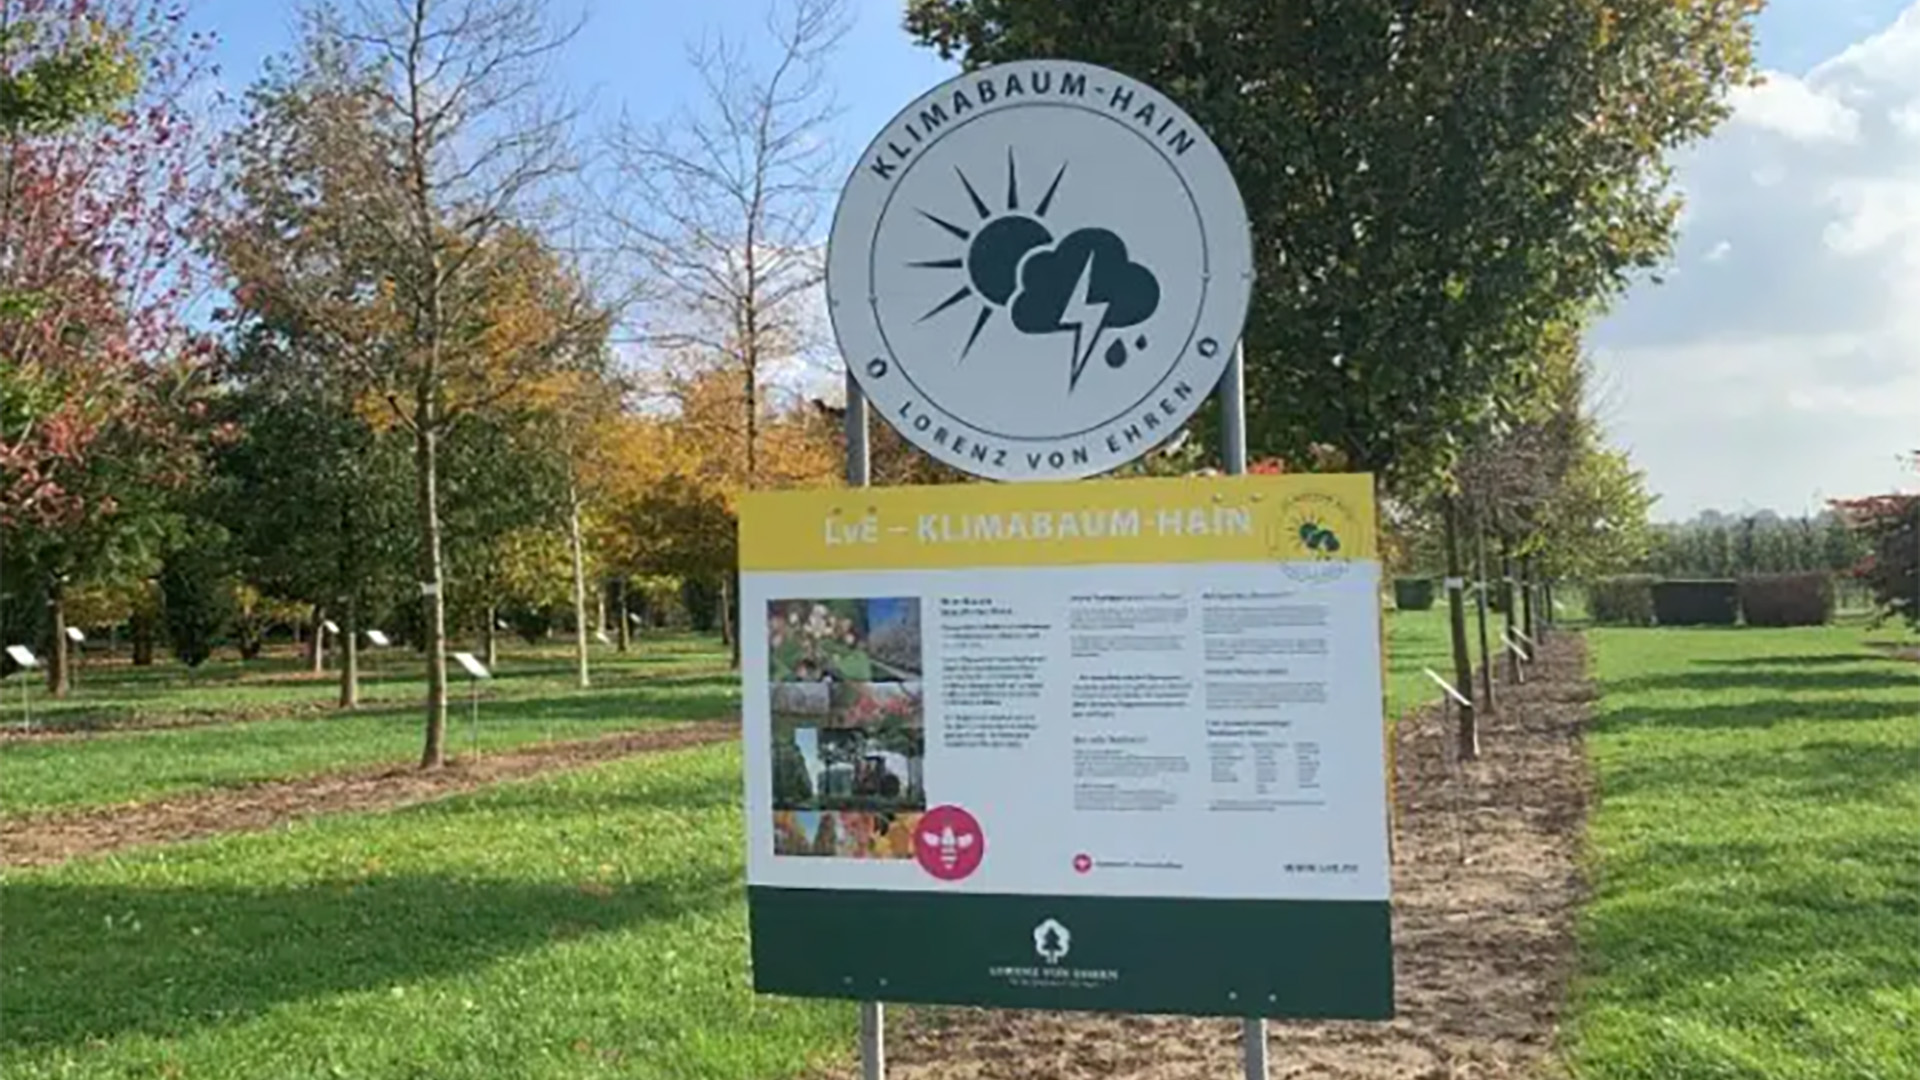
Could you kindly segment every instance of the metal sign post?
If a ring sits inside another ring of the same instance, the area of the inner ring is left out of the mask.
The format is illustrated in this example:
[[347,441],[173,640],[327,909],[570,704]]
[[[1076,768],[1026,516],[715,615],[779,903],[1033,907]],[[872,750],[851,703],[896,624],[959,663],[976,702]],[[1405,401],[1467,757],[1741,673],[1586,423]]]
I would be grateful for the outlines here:
[[[846,408],[844,422],[846,447],[845,478],[849,487],[865,487],[870,485],[869,412],[865,393],[849,367],[845,377]],[[862,1080],[883,1080],[885,1074],[884,1003],[864,999],[860,1004],[860,1055]]]
[[470,748],[477,757],[478,743],[478,729],[477,720],[480,682],[492,678],[490,670],[469,652],[454,652],[452,657],[468,676],[470,685]]
[[[1221,410],[1223,470],[1230,475],[1243,475],[1247,469],[1244,386],[1244,351],[1242,346],[1236,345],[1232,358],[1220,381],[1218,393]],[[1243,1075],[1249,1080],[1266,1080],[1268,1073],[1266,1020],[1259,1017],[1245,1017],[1242,1022]]]

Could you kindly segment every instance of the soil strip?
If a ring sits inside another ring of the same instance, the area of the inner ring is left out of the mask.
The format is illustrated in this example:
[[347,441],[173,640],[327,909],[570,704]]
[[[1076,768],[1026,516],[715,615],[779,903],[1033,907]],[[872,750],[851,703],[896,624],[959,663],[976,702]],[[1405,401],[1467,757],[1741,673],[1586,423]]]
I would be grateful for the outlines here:
[[626,733],[601,738],[536,745],[451,761],[445,769],[432,771],[389,765],[202,791],[156,800],[0,820],[0,867],[43,866],[138,845],[173,842],[226,833],[260,831],[321,814],[389,809],[432,800],[502,781],[584,766],[624,757],[709,744],[739,737],[737,717]]
[[[1583,890],[1576,860],[1590,789],[1580,736],[1594,696],[1584,674],[1584,642],[1562,633],[1546,643],[1526,685],[1504,687],[1498,713],[1481,721],[1481,758],[1460,767],[1454,763],[1452,735],[1437,708],[1424,709],[1397,725],[1394,929],[1398,1017],[1389,1023],[1273,1022],[1268,1026],[1272,1080],[1430,1080],[1535,1076],[1554,1047],[1562,1002],[1573,964],[1573,916]],[[897,1080],[1212,1080],[1239,1075],[1239,1021],[1148,1016],[918,1008],[901,1010],[889,1033],[889,1075]],[[858,1074],[849,1062],[830,1074],[838,1079]]]

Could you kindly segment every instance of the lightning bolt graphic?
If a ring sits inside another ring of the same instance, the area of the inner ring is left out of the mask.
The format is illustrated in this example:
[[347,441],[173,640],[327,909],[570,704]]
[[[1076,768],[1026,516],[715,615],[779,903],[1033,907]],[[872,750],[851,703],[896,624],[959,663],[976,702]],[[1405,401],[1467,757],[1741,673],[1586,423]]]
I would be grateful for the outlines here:
[[[1070,391],[1077,386],[1077,381],[1096,348],[1099,336],[1104,329],[1108,303],[1091,301],[1090,294],[1093,259],[1090,254],[1083,266],[1073,294],[1077,299],[1069,301],[1062,313],[1060,325],[1073,327],[1075,331],[1073,355],[1070,376]],[[1083,338],[1087,341],[1085,350],[1080,349]],[[1093,328],[1090,334],[1085,330],[1090,324]]]

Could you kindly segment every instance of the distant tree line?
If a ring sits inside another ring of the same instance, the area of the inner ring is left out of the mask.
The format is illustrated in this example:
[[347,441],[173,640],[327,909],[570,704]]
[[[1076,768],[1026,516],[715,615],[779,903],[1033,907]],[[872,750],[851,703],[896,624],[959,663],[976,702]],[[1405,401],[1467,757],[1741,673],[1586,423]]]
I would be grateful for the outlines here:
[[1848,574],[1857,568],[1868,551],[1862,536],[1834,512],[1788,518],[1765,511],[1740,517],[1710,512],[1686,523],[1655,525],[1643,569],[1656,576],[1725,578],[1756,574],[1820,571]]

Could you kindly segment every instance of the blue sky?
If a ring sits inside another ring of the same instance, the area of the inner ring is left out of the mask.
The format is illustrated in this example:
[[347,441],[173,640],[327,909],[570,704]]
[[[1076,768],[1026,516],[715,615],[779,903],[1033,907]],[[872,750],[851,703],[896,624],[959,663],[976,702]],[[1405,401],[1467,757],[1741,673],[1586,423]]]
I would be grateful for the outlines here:
[[[1656,515],[1682,518],[1705,508],[1811,510],[1825,497],[1915,485],[1894,455],[1920,445],[1920,317],[1908,310],[1920,291],[1920,0],[1775,0],[1760,21],[1760,60],[1774,75],[1764,90],[1739,96],[1735,121],[1680,161],[1690,209],[1667,285],[1638,285],[1592,337],[1606,389],[1602,412],[1615,439],[1630,449],[1662,501]],[[684,56],[687,43],[714,31],[750,38],[761,27],[767,0],[594,0],[555,4],[555,11],[585,11],[590,21],[558,66],[602,116],[626,109],[639,119],[666,119],[696,93]],[[900,0],[853,0],[857,19],[834,69],[842,112],[831,136],[848,163],[899,106],[954,70],[900,31]],[[222,35],[217,57],[229,90],[243,89],[265,57],[289,45],[292,4],[252,0],[198,0],[195,19]]]

